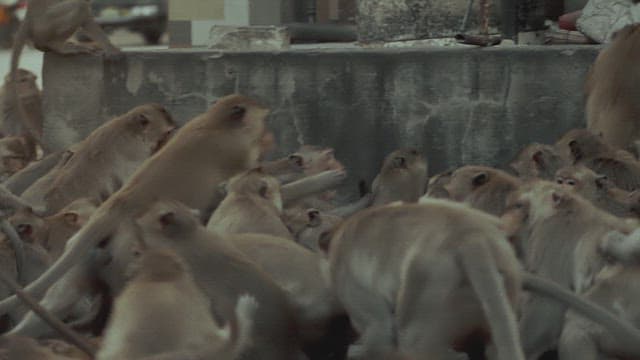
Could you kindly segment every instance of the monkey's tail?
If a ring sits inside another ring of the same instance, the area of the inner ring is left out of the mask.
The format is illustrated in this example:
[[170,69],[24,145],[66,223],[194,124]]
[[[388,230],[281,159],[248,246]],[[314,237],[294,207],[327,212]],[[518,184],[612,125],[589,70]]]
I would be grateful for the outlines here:
[[479,299],[490,327],[493,342],[495,346],[500,360],[524,360],[525,358],[520,341],[519,333],[516,318],[512,308],[508,301],[505,287],[496,265],[495,260],[486,242],[480,238],[463,244],[459,250],[460,258],[467,276]]
[[256,299],[251,295],[245,294],[239,297],[235,309],[235,321],[231,321],[231,334],[230,345],[232,346],[231,351],[234,359],[239,357],[243,352],[251,346],[252,342],[251,343],[254,322],[253,319],[256,311],[259,305]]
[[[90,249],[109,236],[118,220],[114,218],[114,214],[123,215],[126,219],[130,214],[124,206],[114,210],[108,203],[104,203],[92,216],[86,225],[84,226],[68,240],[68,247],[59,259],[37,279],[28,285],[24,290],[29,295],[39,297],[85,255]],[[21,303],[15,294],[0,302],[0,314],[6,314],[12,310]]]
[[2,271],[0,271],[0,280],[8,287],[13,290],[24,303],[54,329],[58,331],[66,340],[75,345],[81,350],[93,358],[96,352],[96,348],[75,332],[64,323],[52,315],[45,309],[37,303],[37,301],[23,291],[20,286],[16,283]]
[[21,24],[16,34],[12,52],[10,68],[10,82],[9,84],[10,92],[14,102],[14,108],[16,109],[18,118],[26,130],[26,134],[25,135],[28,141],[36,143],[42,138],[41,130],[35,124],[36,122],[31,119],[27,113],[19,97],[18,90],[18,74],[19,60],[27,40],[28,31],[26,18]]
[[567,290],[554,282],[532,274],[523,272],[523,288],[528,291],[532,291],[556,300],[569,306],[575,311],[585,317],[599,324],[609,331],[614,338],[631,354],[640,357],[640,331],[624,319],[619,318],[606,309],[575,294]]

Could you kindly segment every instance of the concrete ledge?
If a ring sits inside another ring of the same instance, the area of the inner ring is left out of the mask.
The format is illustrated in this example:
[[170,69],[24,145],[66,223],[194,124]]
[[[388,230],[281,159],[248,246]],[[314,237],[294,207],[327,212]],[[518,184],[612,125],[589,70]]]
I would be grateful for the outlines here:
[[126,111],[136,105],[151,101],[165,104],[180,123],[205,110],[214,99],[236,91],[257,98],[272,107],[271,126],[277,133],[282,155],[304,144],[331,145],[351,172],[351,187],[359,178],[372,179],[384,155],[400,146],[417,146],[429,157],[431,174],[452,166],[471,163],[494,165],[508,161],[523,144],[533,141],[549,142],[570,128],[583,125],[583,85],[586,72],[597,54],[598,47],[587,46],[551,47],[445,48],[291,50],[280,52],[239,52],[225,53],[208,50],[164,50],[144,52],[127,52],[125,58],[112,62],[89,56],[64,57],[46,54],[43,69],[45,124],[45,140],[55,148],[61,148],[79,140],[108,118]]

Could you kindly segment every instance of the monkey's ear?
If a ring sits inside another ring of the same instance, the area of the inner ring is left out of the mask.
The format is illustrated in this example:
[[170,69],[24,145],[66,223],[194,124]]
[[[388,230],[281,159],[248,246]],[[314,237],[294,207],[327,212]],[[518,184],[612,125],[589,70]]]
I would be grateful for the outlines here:
[[400,156],[393,158],[393,164],[395,168],[405,168],[406,166],[406,161],[405,157]]
[[261,181],[260,184],[260,186],[258,190],[258,193],[261,197],[266,198],[268,193],[269,188],[267,183],[265,181]]
[[572,140],[568,145],[569,145],[570,151],[574,159],[574,163],[582,159],[584,155],[582,149],[581,149],[579,144],[576,140]]
[[163,214],[159,217],[159,221],[163,229],[172,225],[176,224],[176,216],[174,212],[170,211]]
[[472,179],[472,185],[476,187],[480,186],[488,182],[489,181],[489,177],[488,173],[484,172],[480,172],[476,174],[475,174]]
[[546,165],[544,161],[543,152],[539,150],[532,154],[532,159],[537,166],[541,168],[545,168],[546,166],[544,165]]
[[77,225],[79,219],[79,215],[77,213],[73,212],[68,212],[62,215],[65,222],[69,225]]
[[308,220],[307,227],[317,227],[321,225],[322,221],[319,210],[312,208],[307,210],[307,216]]
[[288,159],[290,164],[292,164],[297,167],[302,168],[304,167],[304,160],[303,156],[297,153],[294,153],[290,155],[289,154]]
[[234,122],[235,122],[239,121],[243,119],[246,112],[246,108],[242,106],[238,105],[236,105],[231,108],[229,115],[229,119]]
[[150,121],[146,115],[141,113],[134,115],[133,121],[142,126],[143,127],[145,127],[149,125]]

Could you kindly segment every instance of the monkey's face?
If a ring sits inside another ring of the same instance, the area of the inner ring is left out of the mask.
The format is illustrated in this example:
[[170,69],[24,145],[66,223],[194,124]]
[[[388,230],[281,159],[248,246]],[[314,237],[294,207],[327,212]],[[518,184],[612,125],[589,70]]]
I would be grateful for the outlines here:
[[156,104],[146,104],[135,108],[128,113],[126,118],[129,128],[133,130],[136,135],[143,143],[145,147],[149,150],[149,154],[153,153],[157,151],[168,142],[173,133],[175,132],[176,126],[169,112],[163,106]]
[[297,233],[292,232],[298,243],[314,251],[323,250],[321,251],[327,252],[329,247],[332,234],[334,230],[342,221],[340,217],[322,213],[315,209],[309,209],[304,212],[304,226],[298,229]]
[[32,159],[31,152],[23,138],[19,137],[8,137],[0,139],[0,159],[2,160],[0,164],[0,174],[10,175],[26,167]]

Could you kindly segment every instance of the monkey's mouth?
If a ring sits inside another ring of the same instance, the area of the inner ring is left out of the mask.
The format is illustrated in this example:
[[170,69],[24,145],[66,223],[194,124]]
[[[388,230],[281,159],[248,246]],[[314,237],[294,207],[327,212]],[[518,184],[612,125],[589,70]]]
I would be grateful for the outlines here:
[[170,140],[177,130],[179,128],[175,127],[170,130],[164,133],[162,137],[157,141],[155,145],[152,149],[152,153],[156,153],[158,151]]

